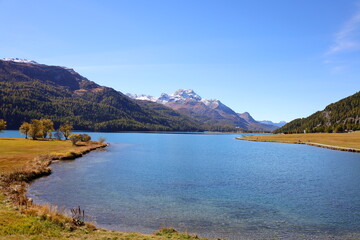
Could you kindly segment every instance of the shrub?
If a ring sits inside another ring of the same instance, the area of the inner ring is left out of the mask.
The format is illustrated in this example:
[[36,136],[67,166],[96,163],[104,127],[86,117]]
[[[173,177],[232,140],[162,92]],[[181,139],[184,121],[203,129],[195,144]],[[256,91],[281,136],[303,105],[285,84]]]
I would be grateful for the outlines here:
[[68,137],[71,141],[74,146],[75,146],[77,142],[81,141],[82,137],[81,138],[81,134],[72,134],[68,136]]
[[81,141],[84,142],[89,142],[91,139],[91,137],[87,134],[81,134]]

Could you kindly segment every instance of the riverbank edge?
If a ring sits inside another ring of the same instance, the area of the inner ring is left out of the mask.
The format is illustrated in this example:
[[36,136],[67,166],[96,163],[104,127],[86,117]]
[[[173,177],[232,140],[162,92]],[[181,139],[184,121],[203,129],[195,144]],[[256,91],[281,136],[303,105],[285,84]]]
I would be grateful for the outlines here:
[[[77,159],[92,151],[105,148],[111,145],[108,143],[102,143],[93,140],[87,148],[77,152],[69,152],[58,154],[41,154],[34,158],[34,163],[27,168],[29,170],[15,171],[11,173],[4,174],[0,174],[0,197],[5,196],[6,202],[12,206],[11,209],[15,209],[15,211],[30,217],[33,216],[37,216],[43,219],[48,220],[63,228],[67,225],[67,231],[73,232],[74,230],[78,229],[85,234],[85,238],[92,239],[112,239],[113,236],[116,239],[142,239],[147,240],[154,239],[161,240],[159,239],[194,240],[211,240],[211,239],[197,237],[199,235],[179,232],[172,227],[162,228],[152,234],[146,234],[134,232],[125,233],[125,232],[115,231],[97,227],[91,223],[85,222],[80,227],[73,223],[73,219],[61,213],[56,212],[57,206],[55,206],[55,212],[50,205],[39,205],[33,204],[32,199],[27,197],[26,192],[27,188],[31,182],[42,177],[50,175],[52,170],[50,166],[53,161],[64,161]],[[42,215],[35,213],[33,208],[37,208],[40,209]],[[93,238],[88,234],[91,232],[98,234]],[[4,236],[0,235],[0,239],[3,239]],[[33,234],[31,238],[35,238]],[[220,238],[216,238],[217,240],[221,240]]]
[[[57,154],[41,154],[35,157],[31,163],[31,164],[25,167],[21,170],[16,171],[9,173],[2,174],[0,177],[0,187],[3,193],[11,199],[13,203],[21,205],[22,204],[21,200],[29,200],[26,196],[26,187],[28,186],[28,184],[37,179],[44,176],[50,175],[52,170],[50,166],[53,161],[60,160],[73,160],[82,156],[90,152],[95,150],[104,148],[110,145],[107,143],[103,143],[92,141],[86,145],[81,146],[86,148],[76,152],[68,152]],[[13,188],[20,184],[25,188],[25,189],[20,189],[17,191],[13,191],[12,186]]]
[[311,142],[297,141],[299,142],[293,141],[280,141],[262,140],[250,139],[246,139],[246,137],[237,137],[234,139],[246,141],[261,142],[283,143],[296,144],[304,144],[306,145],[318,147],[325,148],[333,150],[341,151],[354,152],[360,153],[360,149],[354,148],[343,147],[330,145],[323,144],[319,143]]
[[[86,148],[76,152],[66,152],[58,154],[41,154],[35,157],[32,162],[21,170],[3,174],[0,175],[0,188],[1,192],[10,202],[14,206],[21,212],[26,214],[26,211],[24,212],[21,210],[30,208],[34,205],[31,198],[28,198],[26,194],[27,188],[31,182],[39,178],[50,175],[53,170],[49,167],[53,161],[65,160],[74,160],[81,157],[90,152],[95,150],[102,149],[109,146],[109,143],[103,143],[92,141],[86,145],[81,146]],[[35,205],[39,207],[43,207],[45,206],[39,205]],[[62,215],[64,219],[69,217]],[[89,226],[92,224],[86,224]],[[94,228],[96,226],[90,226]]]

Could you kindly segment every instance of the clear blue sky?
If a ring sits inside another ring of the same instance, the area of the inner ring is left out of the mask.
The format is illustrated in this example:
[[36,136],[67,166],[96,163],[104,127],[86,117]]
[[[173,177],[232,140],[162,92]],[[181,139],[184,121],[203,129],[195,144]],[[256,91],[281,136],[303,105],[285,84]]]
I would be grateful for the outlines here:
[[191,88],[201,96],[210,99],[217,98],[237,112],[249,111],[256,120],[290,121],[295,118],[307,116],[333,102],[360,91],[360,2],[355,0],[233,0],[202,1],[198,0],[180,0],[74,1],[0,0],[0,57],[14,57],[30,59],[46,64],[71,67],[87,78],[100,84],[112,87],[124,93],[141,93],[158,96],[163,92],[171,93],[180,88]]

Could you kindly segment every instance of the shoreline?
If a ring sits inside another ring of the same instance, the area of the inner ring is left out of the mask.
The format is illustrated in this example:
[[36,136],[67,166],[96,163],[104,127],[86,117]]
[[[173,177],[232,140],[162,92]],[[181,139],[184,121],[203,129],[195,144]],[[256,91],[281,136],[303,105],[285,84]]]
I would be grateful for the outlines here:
[[[68,152],[57,154],[40,154],[36,156],[30,166],[23,167],[21,170],[17,170],[9,173],[4,173],[0,175],[0,188],[4,194],[10,198],[12,202],[20,205],[26,201],[30,201],[26,195],[26,191],[29,184],[33,181],[44,176],[49,176],[53,170],[49,167],[53,161],[64,160],[73,160],[82,156],[92,151],[110,146],[106,143],[101,143],[92,141],[86,146],[80,146],[82,147],[86,147],[85,149],[75,152]],[[22,186],[16,191],[11,192],[11,188],[15,186]],[[10,137],[8,139],[16,139]]]
[[234,139],[238,140],[254,142],[263,142],[280,143],[299,144],[309,145],[309,146],[325,148],[338,151],[351,152],[353,152],[360,153],[360,149],[356,148],[343,147],[339,146],[330,145],[326,144],[313,142],[309,141],[308,142],[300,141],[296,142],[292,141],[281,141],[263,140],[251,139],[247,139],[243,137],[237,137]]
[[[0,225],[4,226],[4,230],[0,230],[0,239],[14,238],[29,239],[44,239],[42,238],[51,239],[110,239],[158,240],[173,239],[180,240],[184,239],[193,240],[211,240],[207,238],[202,238],[195,234],[182,233],[170,227],[160,229],[151,234],[145,234],[137,232],[123,232],[106,229],[98,227],[90,222],[86,222],[84,218],[81,224],[77,224],[77,218],[67,216],[63,210],[58,212],[56,205],[46,204],[37,204],[33,203],[33,199],[27,197],[27,188],[31,182],[41,177],[50,175],[53,170],[49,167],[53,161],[64,161],[77,159],[92,151],[108,147],[110,143],[102,143],[94,141],[90,141],[87,146],[83,145],[78,145],[84,149],[74,152],[64,152],[69,149],[64,149],[60,152],[45,154],[39,154],[31,160],[29,165],[10,172],[4,171],[0,172]],[[29,221],[32,221],[40,228],[34,231],[33,229],[28,227]],[[15,140],[20,138],[7,137],[5,138],[0,138],[0,140]],[[3,220],[4,213],[6,217]]]

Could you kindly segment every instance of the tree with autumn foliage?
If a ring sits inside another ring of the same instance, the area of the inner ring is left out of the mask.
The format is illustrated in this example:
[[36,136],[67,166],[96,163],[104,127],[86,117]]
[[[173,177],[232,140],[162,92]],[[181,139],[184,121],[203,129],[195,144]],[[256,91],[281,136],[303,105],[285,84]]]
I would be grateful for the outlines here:
[[43,126],[42,127],[43,137],[46,138],[47,136],[51,137],[52,135],[52,131],[56,130],[54,128],[54,124],[52,120],[50,119],[42,119],[39,121],[41,121]]
[[69,136],[71,133],[73,129],[73,126],[71,124],[67,123],[62,125],[59,128],[59,130],[65,138],[67,141],[69,137]]
[[0,119],[0,132],[6,128],[6,123],[8,122],[4,121],[6,120]]
[[20,126],[19,131],[20,129],[21,134],[25,134],[25,138],[27,139],[28,138],[28,134],[30,130],[31,126],[31,124],[27,122],[22,122],[24,123]]

